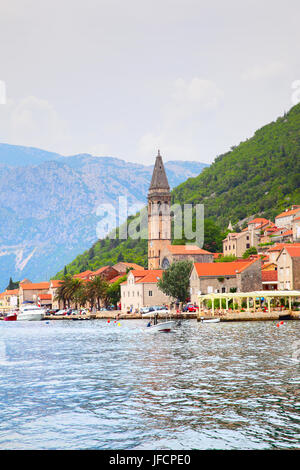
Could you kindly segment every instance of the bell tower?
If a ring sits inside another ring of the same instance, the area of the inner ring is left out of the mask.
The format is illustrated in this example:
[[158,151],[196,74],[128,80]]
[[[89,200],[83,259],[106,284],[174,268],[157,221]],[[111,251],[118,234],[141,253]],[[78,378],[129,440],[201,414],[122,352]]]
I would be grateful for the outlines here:
[[171,243],[171,217],[170,212],[171,198],[170,189],[167,178],[160,151],[158,150],[151,182],[148,193],[148,269],[160,269],[160,256],[162,249]]

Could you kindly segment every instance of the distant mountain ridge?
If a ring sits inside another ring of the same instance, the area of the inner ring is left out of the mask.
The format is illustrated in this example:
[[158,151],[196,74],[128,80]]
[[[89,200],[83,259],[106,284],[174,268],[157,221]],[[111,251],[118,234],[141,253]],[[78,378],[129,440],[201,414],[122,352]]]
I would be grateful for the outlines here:
[[[4,144],[0,144],[0,229],[0,290],[6,287],[10,276],[18,280],[27,277],[33,281],[49,279],[62,266],[68,263],[77,255],[97,240],[96,228],[99,218],[96,213],[98,206],[103,203],[116,204],[120,195],[127,195],[129,204],[139,203],[145,204],[153,167],[129,162],[114,157],[97,157],[87,154],[82,154],[66,157],[39,149]],[[169,161],[165,165],[171,187],[174,187],[189,177],[198,175],[207,164],[195,162]]]

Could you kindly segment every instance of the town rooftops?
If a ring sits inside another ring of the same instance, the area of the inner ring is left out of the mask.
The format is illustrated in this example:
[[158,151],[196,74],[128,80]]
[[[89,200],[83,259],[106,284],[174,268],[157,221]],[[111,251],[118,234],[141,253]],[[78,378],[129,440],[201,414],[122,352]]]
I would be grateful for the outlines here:
[[52,288],[56,288],[60,286],[62,282],[61,280],[51,280],[50,283]]
[[278,272],[275,270],[271,270],[267,271],[262,271],[262,281],[263,283],[276,282],[278,279]]
[[50,294],[40,294],[39,297],[40,300],[52,300],[52,295]]
[[267,252],[273,252],[280,251],[285,247],[300,247],[300,243],[292,243],[294,244],[288,243],[276,243],[276,244],[268,249]]
[[22,284],[21,287],[24,290],[44,290],[49,289],[50,285],[50,282],[39,282],[41,283],[36,283]]
[[150,270],[146,272],[148,273],[136,282],[138,283],[157,283],[160,278],[161,278],[163,274],[163,270]]
[[138,270],[142,270],[144,269],[143,266],[137,265],[139,264],[126,262],[120,261],[122,262],[119,262],[114,265],[113,266],[114,269],[119,270],[117,267],[119,266],[117,265],[124,265],[126,268]]
[[300,257],[300,245],[298,246],[291,246],[287,245],[284,247],[289,254],[292,258],[296,257]]
[[299,211],[300,213],[300,206],[296,207],[294,206],[292,206],[296,208],[294,208],[290,210],[287,210],[281,213],[274,218],[276,219],[286,217],[288,217],[297,214]]
[[86,270],[86,271],[76,274],[72,277],[76,278],[80,278],[83,279],[90,276],[90,275],[94,274],[93,271],[89,270]]
[[197,273],[199,277],[204,276],[202,277],[211,276],[233,276],[241,272],[248,267],[257,261],[257,259],[253,260],[248,260],[240,261],[242,260],[231,262],[209,263],[194,263],[195,268]]
[[192,254],[190,255],[205,254],[212,254],[212,253],[203,249],[202,249],[195,245],[168,245],[167,248],[172,254],[183,255]]
[[264,218],[256,218],[248,222],[248,226],[250,224],[258,224],[262,225],[263,224],[265,225],[266,223],[270,223],[270,221]]
[[3,293],[6,295],[18,295],[19,291],[19,289],[14,289],[12,290],[7,290]]

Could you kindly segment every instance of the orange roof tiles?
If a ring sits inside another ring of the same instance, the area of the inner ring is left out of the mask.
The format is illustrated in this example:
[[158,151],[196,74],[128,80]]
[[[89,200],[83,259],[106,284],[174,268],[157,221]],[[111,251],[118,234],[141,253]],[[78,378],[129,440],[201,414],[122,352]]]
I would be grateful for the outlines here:
[[267,250],[267,252],[280,251],[285,247],[287,246],[292,247],[300,247],[300,243],[292,243],[294,244],[286,243],[278,243],[276,244]]
[[49,289],[50,285],[50,283],[48,282],[39,282],[41,283],[36,283],[22,284],[22,286],[21,286],[23,290],[42,290]]
[[120,279],[124,277],[124,274],[120,274],[122,275],[117,275],[117,276],[113,278],[108,281],[110,284],[114,283]]
[[286,232],[282,233],[282,236],[286,236],[294,234],[293,233],[293,231],[291,230],[287,230]]
[[211,263],[194,263],[195,268],[197,273],[199,277],[202,276],[228,276],[235,275],[241,272],[249,266],[257,261],[257,259],[251,260],[229,262]]
[[148,273],[136,282],[139,283],[157,283],[158,279],[162,277],[163,271],[164,270],[150,270],[147,272]]
[[262,271],[262,282],[273,282],[278,280],[278,272],[274,270],[269,270],[271,271]]
[[40,294],[39,297],[40,300],[52,300],[52,295],[50,294]]
[[94,273],[92,272],[94,271],[88,270],[83,272],[73,275],[75,276],[72,277],[77,278],[83,278],[88,276]]
[[174,254],[193,254],[191,255],[198,254],[212,254],[210,252],[200,248],[195,245],[168,245],[167,247],[170,252]]
[[256,218],[248,222],[248,226],[250,224],[265,224],[270,222],[267,219],[263,218]]
[[285,248],[291,257],[300,257],[300,246],[289,246],[287,245],[283,248]]
[[298,208],[290,210],[283,212],[275,217],[275,219],[286,217],[296,214],[299,212],[300,212],[300,207],[298,207]]
[[55,288],[59,287],[60,286],[62,281],[60,280],[51,280],[50,282],[52,287]]
[[19,289],[14,289],[12,290],[6,290],[5,293],[7,295],[17,295],[19,293]]

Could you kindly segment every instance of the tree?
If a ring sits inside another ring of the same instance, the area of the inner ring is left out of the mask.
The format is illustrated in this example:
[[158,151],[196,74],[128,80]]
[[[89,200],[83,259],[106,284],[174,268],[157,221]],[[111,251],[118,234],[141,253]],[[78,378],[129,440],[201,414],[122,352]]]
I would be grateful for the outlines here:
[[116,305],[120,301],[121,295],[121,283],[127,280],[127,276],[125,275],[119,279],[115,282],[110,285],[107,290],[107,299],[111,304]]
[[12,279],[12,277],[10,277],[8,287],[7,285],[6,290],[11,290],[18,289],[19,287],[19,281],[15,282]]
[[163,272],[162,278],[158,280],[157,284],[160,290],[167,295],[179,300],[180,302],[184,302],[189,296],[189,279],[193,264],[192,261],[184,260],[186,261],[179,261],[171,264],[168,269]]
[[66,276],[67,274],[67,268],[65,265],[64,270],[64,271],[63,275]]
[[248,248],[244,253],[242,257],[245,259],[249,258],[249,256],[253,254],[257,254],[257,250],[255,246]]
[[86,284],[86,294],[87,298],[91,304],[92,309],[96,302],[96,305],[99,310],[100,308],[100,303],[101,299],[105,301],[106,302],[107,301],[107,297],[108,283],[100,276],[95,276],[91,281]]

